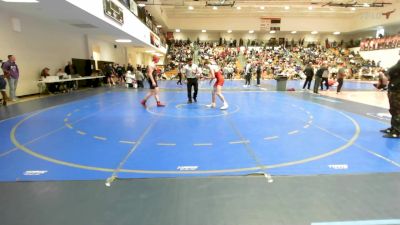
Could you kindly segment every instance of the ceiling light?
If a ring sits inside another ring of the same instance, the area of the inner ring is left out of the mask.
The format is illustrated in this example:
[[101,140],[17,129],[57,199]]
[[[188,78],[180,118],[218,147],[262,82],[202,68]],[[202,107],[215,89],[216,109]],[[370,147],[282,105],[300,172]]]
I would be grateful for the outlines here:
[[238,5],[237,10],[241,10],[241,7],[239,6]]
[[118,39],[116,40],[115,41],[115,42],[122,43],[129,43],[133,41],[129,39]]
[[162,28],[162,25],[157,25],[157,28]]
[[315,31],[312,31],[311,34],[317,34],[319,32]]
[[232,33],[232,30],[228,30],[227,33]]
[[312,6],[308,6],[308,10],[313,10],[313,7]]
[[194,7],[192,6],[188,6],[188,10],[194,10]]
[[144,7],[147,6],[143,3],[139,3],[138,6],[140,7]]
[[340,32],[336,31],[338,32],[333,32],[334,35],[338,35],[342,33]]
[[289,10],[290,8],[290,6],[285,6],[284,8],[285,10]]
[[275,34],[276,32],[277,31],[273,30],[268,33],[272,34]]
[[39,3],[39,1],[37,0],[2,0],[3,2],[18,3]]
[[260,9],[263,10],[266,8],[263,6],[261,6]]
[[363,7],[370,7],[370,4],[366,3],[365,4],[364,2]]
[[351,7],[351,10],[354,11],[357,9],[355,7]]
[[180,29],[176,29],[175,32],[179,33],[180,31]]
[[211,9],[216,10],[219,8],[217,6],[212,6],[214,7]]
[[144,52],[149,53],[155,53],[155,50],[147,50]]
[[296,31],[292,31],[291,34],[296,34],[298,32]]
[[254,30],[250,30],[249,32],[250,34],[254,33]]
[[207,30],[202,30],[202,33],[205,33],[206,31]]

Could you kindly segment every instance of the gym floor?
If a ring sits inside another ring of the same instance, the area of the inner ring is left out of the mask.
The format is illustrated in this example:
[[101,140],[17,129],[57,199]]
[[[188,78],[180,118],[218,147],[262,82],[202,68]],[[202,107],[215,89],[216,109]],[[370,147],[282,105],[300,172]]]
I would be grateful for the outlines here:
[[[375,92],[370,82],[347,81],[343,89],[344,93],[336,96],[335,89],[317,96],[306,91],[286,92],[275,92],[275,81],[266,80],[258,87],[242,88],[243,81],[226,81],[224,94],[230,105],[229,110],[209,109],[204,106],[209,103],[211,87],[207,81],[200,84],[198,103],[187,104],[185,86],[177,86],[174,81],[160,82],[161,98],[168,105],[164,108],[156,108],[153,100],[149,100],[149,106],[146,110],[138,103],[148,91],[120,88],[100,88],[49,97],[44,97],[0,108],[0,194],[0,224],[232,224],[335,224],[346,224],[349,220],[356,224],[400,224],[400,179],[400,142],[395,139],[383,139],[379,130],[388,127],[389,119],[384,92]],[[368,93],[382,104],[366,104],[360,93]],[[290,81],[287,86],[299,89],[301,81]]]

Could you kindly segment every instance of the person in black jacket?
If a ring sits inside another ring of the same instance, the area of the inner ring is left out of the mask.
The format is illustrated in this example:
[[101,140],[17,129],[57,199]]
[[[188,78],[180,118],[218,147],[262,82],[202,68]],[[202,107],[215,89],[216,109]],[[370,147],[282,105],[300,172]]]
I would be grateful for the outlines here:
[[260,82],[262,71],[261,63],[258,63],[256,70],[257,80],[257,84],[258,88],[260,86]]
[[69,63],[65,66],[64,71],[67,75],[73,75],[77,74],[77,70],[75,64],[74,66],[71,62],[67,62]]
[[324,72],[326,71],[326,72],[328,71],[327,66],[327,65],[325,62],[317,71],[315,75],[315,78],[313,92],[316,94],[318,94],[318,89],[321,84],[322,77]]
[[7,100],[8,98],[6,92],[6,88],[7,82],[6,82],[4,73],[2,69],[1,69],[3,65],[3,61],[1,59],[0,61],[0,90],[2,97],[2,105],[6,106],[7,104]]
[[386,134],[382,137],[389,138],[400,138],[400,60],[399,60],[396,65],[395,65],[388,70],[389,81],[388,90],[389,107],[389,111],[392,117],[391,120],[391,127],[380,131]]
[[311,82],[313,78],[314,74],[314,70],[312,66],[312,65],[311,61],[305,68],[304,71],[303,71],[306,76],[306,79],[303,86],[303,91],[307,85],[307,89],[310,90]]

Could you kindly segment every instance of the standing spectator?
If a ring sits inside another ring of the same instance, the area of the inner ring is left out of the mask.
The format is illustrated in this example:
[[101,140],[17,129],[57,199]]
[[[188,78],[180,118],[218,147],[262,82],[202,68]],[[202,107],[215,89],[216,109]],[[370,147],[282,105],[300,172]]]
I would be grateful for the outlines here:
[[389,102],[390,108],[389,106],[389,111],[392,116],[391,121],[391,127],[380,131],[386,134],[382,137],[389,138],[400,138],[400,60],[399,60],[396,65],[389,69],[388,72],[389,77],[388,94]]
[[251,69],[252,71],[251,66],[252,68],[251,62],[252,61],[248,60],[247,64],[246,64],[244,73],[245,75],[245,83],[244,87],[248,87],[250,86],[251,74],[252,73]]
[[329,76],[329,71],[327,66],[326,65],[325,63],[324,66],[325,67],[322,74],[322,79],[320,84],[321,88],[322,91],[323,89],[323,84],[325,84],[326,90],[329,91],[329,84],[328,80]]
[[337,89],[337,93],[338,95],[341,91],[341,89],[343,85],[344,79],[346,76],[346,71],[343,64],[341,64],[341,66],[338,71],[337,75],[338,75],[337,81],[338,83]]
[[314,70],[312,66],[312,62],[308,63],[304,70],[305,71],[303,71],[306,76],[306,79],[303,86],[303,90],[307,87],[308,90],[310,90],[311,83],[314,75]]
[[178,75],[178,79],[177,86],[178,84],[182,85],[182,79],[183,65],[180,63],[178,66],[178,72],[177,77]]
[[318,94],[318,90],[321,83],[322,77],[322,75],[326,69],[326,67],[324,67],[324,65],[320,67],[317,71],[315,75],[314,85],[313,92],[313,93]]
[[3,70],[6,78],[7,78],[9,86],[9,95],[11,99],[11,101],[17,101],[16,92],[19,76],[19,69],[16,63],[16,57],[13,55],[8,55],[8,61],[3,64],[2,67]]
[[256,70],[257,84],[258,88],[260,86],[260,82],[262,70],[261,63],[258,63],[257,66]]
[[135,74],[133,73],[129,70],[128,70],[125,76],[126,84],[126,88],[131,88],[129,87],[133,88],[131,87],[135,88]]
[[[2,69],[0,69],[0,90],[2,97],[2,105],[6,106],[7,105],[7,101],[6,86],[7,85],[4,75],[4,73]],[[3,63],[1,59],[0,62],[1,68]]]
[[190,57],[188,60],[188,64],[184,66],[184,74],[187,80],[187,90],[188,102],[189,104],[192,103],[192,87],[194,87],[193,99],[195,103],[196,101],[197,103],[198,85],[198,78],[199,74],[198,67],[197,65],[192,63],[192,59]]
[[148,65],[147,67],[143,65],[142,64],[141,69],[142,73],[145,78],[148,79],[150,79],[146,76],[149,75],[147,73],[148,69]]
[[134,69],[132,65],[129,63],[128,62],[127,71],[132,71],[130,72],[134,73]]
[[123,84],[124,83],[124,79],[125,69],[124,67],[118,64],[116,64],[115,71],[117,75],[118,78],[118,82],[119,84]]
[[140,88],[144,88],[143,82],[144,78],[143,73],[142,74],[141,69],[136,69],[135,74],[135,78],[139,89]]
[[64,71],[67,75],[73,75],[77,74],[77,70],[75,65],[74,65],[69,61],[67,65],[65,66]]
[[109,86],[114,85],[115,85],[115,83],[112,77],[113,77],[114,71],[114,70],[111,63],[110,64],[106,64],[104,69],[105,71],[105,75],[107,79],[107,82]]

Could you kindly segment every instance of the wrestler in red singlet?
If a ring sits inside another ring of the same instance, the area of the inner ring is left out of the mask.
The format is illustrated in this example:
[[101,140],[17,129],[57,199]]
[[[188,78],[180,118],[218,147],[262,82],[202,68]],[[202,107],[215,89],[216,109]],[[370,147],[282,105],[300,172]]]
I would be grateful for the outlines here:
[[216,96],[218,96],[220,100],[221,100],[223,104],[220,109],[223,110],[229,109],[227,108],[229,107],[224,97],[222,94],[222,87],[224,83],[224,78],[220,69],[216,63],[214,62],[216,61],[212,61],[211,64],[209,61],[208,65],[211,77],[217,78],[216,79],[216,81],[213,87],[212,96],[212,103],[206,106],[208,107],[215,108],[216,106]]

